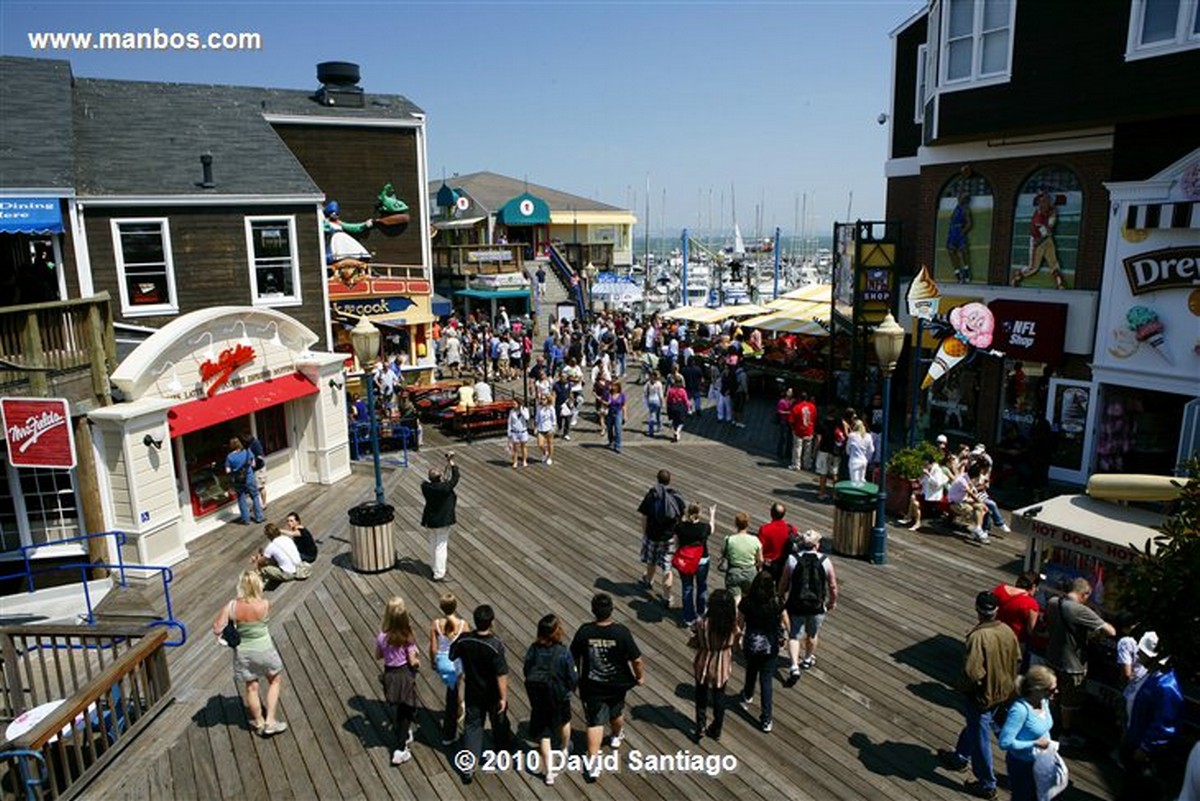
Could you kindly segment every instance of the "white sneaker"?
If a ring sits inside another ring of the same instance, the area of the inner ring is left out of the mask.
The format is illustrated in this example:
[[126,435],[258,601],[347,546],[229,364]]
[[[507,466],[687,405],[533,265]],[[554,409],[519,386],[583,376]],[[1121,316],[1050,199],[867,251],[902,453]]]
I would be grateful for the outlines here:
[[563,439],[566,441],[570,441],[571,439],[570,435],[568,434],[566,435],[564,435]]
[[614,735],[610,737],[609,742],[610,747],[614,749],[620,748],[625,738],[625,733],[623,729],[620,734]]
[[972,530],[972,535],[975,540],[980,543],[986,543],[989,538],[988,534],[981,528],[976,527],[976,528]]
[[548,786],[554,786],[557,776],[556,772],[547,771],[545,775],[545,784]]
[[1000,530],[1005,533],[1011,533],[1012,529],[1007,523],[1000,526]]
[[393,752],[392,759],[392,764],[397,766],[403,764],[411,759],[411,752],[406,748],[402,750],[398,749]]
[[553,464],[552,459],[553,458],[547,458],[545,461],[546,465],[549,466]]

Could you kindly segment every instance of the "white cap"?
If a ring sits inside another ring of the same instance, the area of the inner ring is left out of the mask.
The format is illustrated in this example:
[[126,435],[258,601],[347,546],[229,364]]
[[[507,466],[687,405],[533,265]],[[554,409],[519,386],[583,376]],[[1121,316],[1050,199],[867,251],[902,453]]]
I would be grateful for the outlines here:
[[1157,658],[1159,655],[1159,638],[1156,632],[1150,631],[1142,635],[1138,643],[1138,650],[1143,653],[1152,658]]
[[939,434],[936,439],[937,443],[942,444],[948,444],[948,439],[945,434]]

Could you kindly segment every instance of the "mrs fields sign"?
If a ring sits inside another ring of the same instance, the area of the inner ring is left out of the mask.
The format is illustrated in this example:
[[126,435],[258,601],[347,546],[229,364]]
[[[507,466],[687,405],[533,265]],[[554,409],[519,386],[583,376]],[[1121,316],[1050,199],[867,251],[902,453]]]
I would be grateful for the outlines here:
[[16,467],[32,467],[70,469],[75,466],[75,453],[70,414],[67,401],[62,399],[4,398],[0,400],[0,415],[2,419],[10,464]]

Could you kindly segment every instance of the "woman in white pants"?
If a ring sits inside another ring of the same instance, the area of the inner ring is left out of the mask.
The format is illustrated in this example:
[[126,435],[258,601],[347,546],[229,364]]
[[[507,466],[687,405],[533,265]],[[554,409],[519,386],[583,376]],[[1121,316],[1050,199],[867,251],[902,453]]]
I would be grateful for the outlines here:
[[866,469],[874,453],[874,447],[872,439],[861,419],[855,418],[851,425],[851,429],[846,441],[846,449],[849,479],[854,482],[865,482]]

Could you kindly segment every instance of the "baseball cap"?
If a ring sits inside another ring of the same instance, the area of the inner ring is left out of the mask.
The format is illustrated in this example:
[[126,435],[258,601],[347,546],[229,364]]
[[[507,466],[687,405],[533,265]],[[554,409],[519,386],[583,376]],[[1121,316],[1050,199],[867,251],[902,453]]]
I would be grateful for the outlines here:
[[948,444],[948,439],[945,434],[939,434],[936,439],[936,442],[940,444]]
[[1159,638],[1156,632],[1150,631],[1142,635],[1138,642],[1138,650],[1143,653],[1152,658],[1157,658],[1159,655]]
[[988,614],[995,613],[998,609],[999,605],[999,601],[996,595],[989,591],[985,591],[978,594],[975,601],[975,605],[977,612]]
[[976,444],[972,451],[973,454],[978,455],[985,453],[986,449],[984,444],[980,443]]

